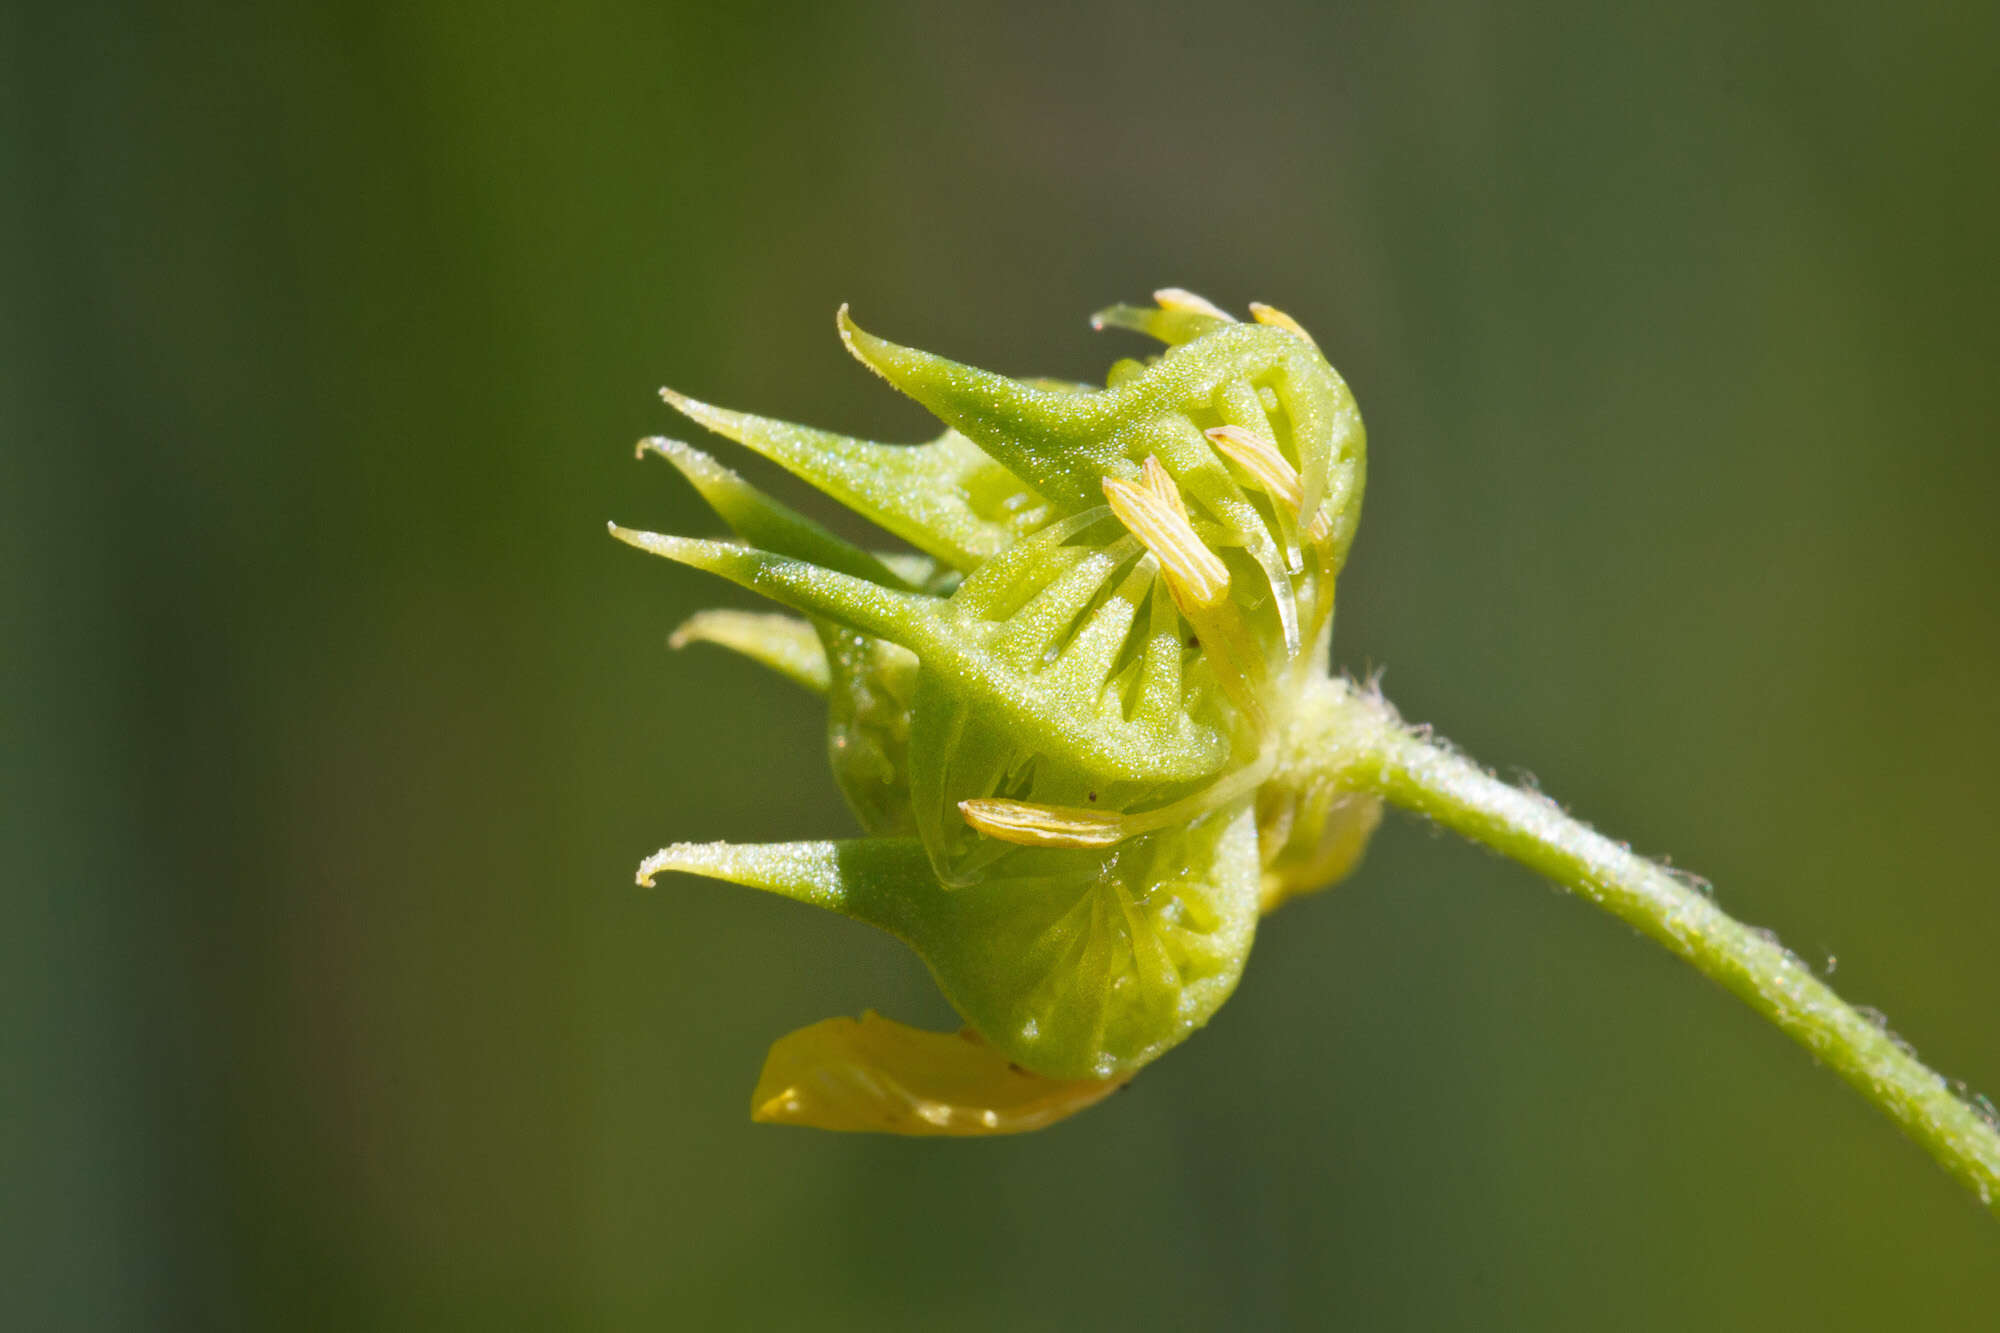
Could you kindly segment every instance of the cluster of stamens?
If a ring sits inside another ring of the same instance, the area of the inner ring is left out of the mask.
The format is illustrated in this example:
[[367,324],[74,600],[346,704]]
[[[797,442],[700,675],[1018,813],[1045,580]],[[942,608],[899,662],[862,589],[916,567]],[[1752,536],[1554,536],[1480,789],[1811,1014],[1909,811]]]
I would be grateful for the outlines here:
[[[1220,685],[1247,717],[1261,727],[1266,712],[1260,687],[1262,657],[1240,610],[1230,603],[1230,569],[1192,520],[1180,486],[1156,455],[1147,455],[1136,478],[1104,477],[1101,486],[1111,512],[1150,555],[1175,605],[1209,657]],[[987,837],[1030,847],[1104,848],[1216,808],[1260,784],[1270,768],[1269,748],[1261,747],[1255,760],[1193,795],[1149,811],[1122,813],[990,797],[962,800],[958,807],[967,824]],[[1301,475],[1270,436],[1227,423],[1203,432],[1217,454],[1243,472],[1269,499],[1283,533],[1292,572],[1304,568],[1295,534],[1301,530],[1326,569],[1331,522],[1323,505],[1307,520]],[[1155,295],[1162,308],[1227,319],[1227,314],[1198,295],[1167,288]],[[1257,322],[1286,329],[1311,343],[1310,336],[1284,312],[1252,303]],[[1292,595],[1288,584],[1276,590],[1283,598]]]

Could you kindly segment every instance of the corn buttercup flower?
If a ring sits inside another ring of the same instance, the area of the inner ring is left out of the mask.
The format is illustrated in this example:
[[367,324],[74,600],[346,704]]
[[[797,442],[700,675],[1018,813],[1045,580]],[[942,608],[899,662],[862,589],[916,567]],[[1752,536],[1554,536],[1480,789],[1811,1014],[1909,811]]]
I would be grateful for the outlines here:
[[968,1026],[960,1034],[922,1032],[874,1015],[816,1023],[775,1043],[752,1100],[757,1120],[911,1134],[991,1134],[1034,1129],[1096,1102],[1206,1022],[1237,985],[1261,914],[1350,870],[1380,817],[1376,797],[1295,776],[1282,757],[1296,703],[1326,676],[1335,583],[1355,531],[1364,485],[1364,430],[1352,395],[1296,320],[1262,305],[1243,323],[1193,294],[1168,288],[1148,307],[1113,306],[1093,322],[1150,334],[1168,350],[1113,365],[1105,387],[1003,377],[870,336],[840,311],[839,333],[854,356],[941,419],[947,429],[928,445],[884,445],[722,409],[666,390],[665,399],[694,422],[777,463],[870,520],[911,549],[880,554],[854,545],[766,495],[702,451],[668,438],[640,445],[675,465],[735,533],[729,542],[611,529],[630,545],[723,576],[779,604],[787,613],[700,612],[672,638],[740,652],[827,699],[831,767],[867,836],[845,841],[744,845],[680,842],[645,859],[641,884],[667,870],[729,881],[842,913],[890,931],[917,949]]

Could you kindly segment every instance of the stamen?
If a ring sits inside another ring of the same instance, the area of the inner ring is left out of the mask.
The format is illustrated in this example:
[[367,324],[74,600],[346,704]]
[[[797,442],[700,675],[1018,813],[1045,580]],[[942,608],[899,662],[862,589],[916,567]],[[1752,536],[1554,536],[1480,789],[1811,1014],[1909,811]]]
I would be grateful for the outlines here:
[[1153,456],[1148,456],[1139,482],[1106,477],[1101,484],[1113,513],[1157,557],[1170,591],[1183,610],[1216,606],[1228,592],[1229,578],[1227,567],[1195,531],[1173,479]]
[[1186,797],[1154,810],[1121,815],[990,798],[965,800],[959,807],[967,823],[982,834],[1004,841],[1031,846],[1108,847],[1135,836],[1184,823],[1249,794],[1263,783],[1275,766],[1275,749],[1267,745],[1258,758],[1235,772]]
[[[1144,543],[1160,566],[1161,576],[1175,605],[1199,635],[1218,683],[1253,726],[1261,730],[1268,718],[1259,695],[1264,666],[1239,608],[1228,601],[1229,575],[1226,565],[1195,531],[1172,478],[1154,456],[1148,456],[1138,482],[1105,477],[1102,484],[1113,513]],[[1284,578],[1280,573],[1274,577],[1274,587]]]
[[1292,333],[1317,349],[1318,345],[1309,333],[1292,317],[1279,309],[1257,302],[1250,302],[1249,307],[1254,319],[1260,324],[1280,328]]
[[[1303,499],[1300,475],[1272,442],[1242,427],[1226,425],[1208,429],[1205,434],[1223,456],[1247,471],[1273,500],[1298,513]],[[1307,529],[1307,536],[1316,543],[1325,541],[1330,532],[1330,520],[1323,505]]]
[[1208,429],[1204,434],[1227,459],[1238,464],[1254,478],[1271,497],[1296,512],[1302,500],[1299,474],[1272,442],[1243,427],[1231,424]]
[[1114,845],[1128,836],[1118,815],[992,798],[980,798],[961,801],[958,806],[967,824],[986,836],[1020,845],[1052,847],[1104,847]]
[[1229,322],[1238,322],[1235,317],[1206,299],[1185,289],[1170,287],[1157,290],[1153,293],[1155,301],[1161,308],[1179,310],[1201,314]]

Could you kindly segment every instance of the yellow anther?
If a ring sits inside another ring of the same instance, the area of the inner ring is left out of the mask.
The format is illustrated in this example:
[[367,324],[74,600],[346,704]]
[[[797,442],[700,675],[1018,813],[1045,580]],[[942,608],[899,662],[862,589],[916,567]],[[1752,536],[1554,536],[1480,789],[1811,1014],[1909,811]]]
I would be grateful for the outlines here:
[[1118,815],[1078,809],[1040,805],[995,798],[980,798],[961,801],[958,806],[967,824],[984,835],[1019,845],[1057,847],[1102,847],[1114,845],[1128,836]]
[[1161,308],[1201,314],[1229,322],[1237,322],[1235,317],[1201,296],[1180,288],[1169,287],[1154,291],[1154,299]]
[[1205,434],[1223,456],[1241,467],[1275,500],[1296,513],[1303,499],[1299,474],[1273,442],[1245,428],[1233,425],[1225,425],[1208,429]]
[[1182,610],[1214,606],[1222,600],[1229,588],[1229,570],[1195,531],[1174,481],[1155,458],[1148,456],[1140,480],[1135,482],[1106,477],[1102,484],[1109,506],[1119,519],[1158,560],[1169,590]]
[[1249,306],[1253,318],[1260,324],[1283,329],[1299,337],[1317,350],[1316,340],[1292,317],[1279,309],[1253,301]]
[[[1272,442],[1242,427],[1226,425],[1208,429],[1205,434],[1223,456],[1245,470],[1274,501],[1297,514],[1303,499],[1301,479],[1298,472]],[[1308,538],[1316,542],[1324,541],[1330,532],[1330,522],[1323,505],[1307,529]]]
[[1157,458],[1149,455],[1142,465],[1140,482],[1183,522],[1191,524],[1179,486]]

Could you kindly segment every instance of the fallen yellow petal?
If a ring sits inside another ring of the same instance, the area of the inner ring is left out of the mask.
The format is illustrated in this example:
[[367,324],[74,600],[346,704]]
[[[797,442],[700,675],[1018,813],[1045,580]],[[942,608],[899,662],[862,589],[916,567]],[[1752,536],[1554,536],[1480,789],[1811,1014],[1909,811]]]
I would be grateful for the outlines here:
[[793,1032],[773,1043],[752,1099],[752,1120],[840,1131],[888,1133],[915,1136],[983,1136],[1033,1131],[1087,1108],[1123,1086],[1125,1080],[1054,1080],[1023,1070],[969,1029],[956,1034],[918,1030],[868,1011],[859,1021],[839,1016]]

